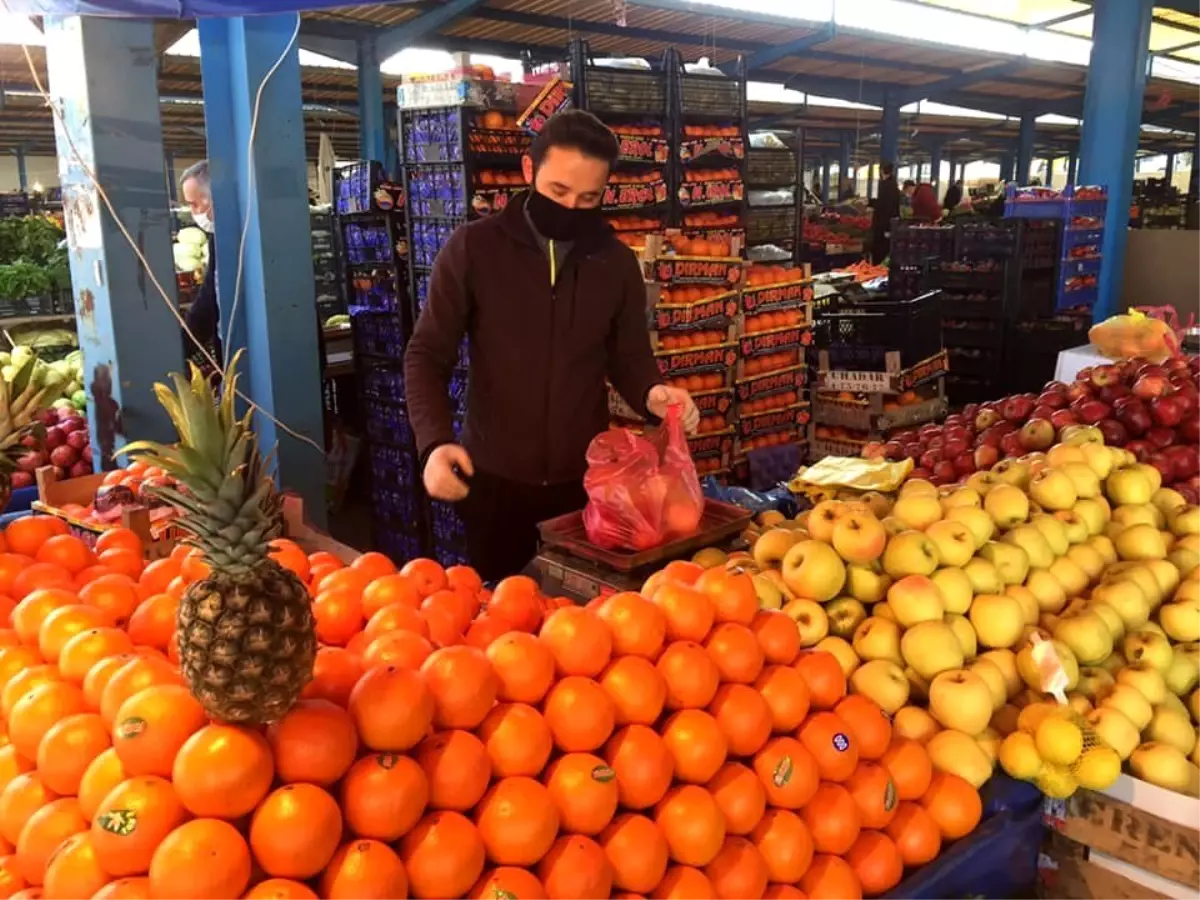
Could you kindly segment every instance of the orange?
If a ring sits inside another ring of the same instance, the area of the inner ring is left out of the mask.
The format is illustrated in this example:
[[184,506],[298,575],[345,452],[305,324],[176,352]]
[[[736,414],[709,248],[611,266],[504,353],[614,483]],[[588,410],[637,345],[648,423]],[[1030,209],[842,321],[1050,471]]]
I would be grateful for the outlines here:
[[41,626],[50,613],[59,608],[78,604],[79,600],[73,592],[60,586],[40,589],[28,594],[21,594],[22,598],[11,614],[11,624],[24,644],[37,646]]
[[57,847],[68,838],[87,831],[88,824],[80,812],[78,801],[71,796],[53,800],[30,815],[23,828],[16,843],[15,856],[17,870],[30,885],[42,885],[47,863]]
[[761,897],[767,886],[769,874],[766,862],[754,844],[744,837],[728,835],[717,855],[705,868],[705,872],[713,886],[716,897]]
[[175,757],[186,740],[206,724],[207,717],[202,707],[185,687],[167,684],[148,687],[126,700],[118,711],[113,728],[113,745],[125,771],[131,775],[158,775],[166,778],[171,776]]
[[240,833],[230,823],[213,819],[194,819],[178,827],[167,836],[154,852],[149,871],[150,897],[196,898],[241,897],[249,883],[251,872],[250,850]]
[[837,660],[832,654],[822,651],[804,650],[799,655],[794,665],[808,684],[811,707],[817,710],[830,710],[846,695],[846,678]]
[[58,799],[58,795],[46,787],[36,772],[30,771],[15,776],[0,794],[0,836],[11,845],[15,845],[29,817],[52,801]]
[[429,813],[401,839],[398,849],[408,877],[411,896],[418,898],[456,897],[466,893],[481,875],[485,862],[485,848],[482,838],[473,823],[460,813],[447,811]]
[[141,540],[134,531],[121,526],[117,526],[103,531],[97,539],[94,550],[98,554],[115,549],[120,549],[142,555],[144,550]]
[[665,678],[650,660],[635,655],[616,658],[604,671],[598,681],[613,702],[615,711],[615,721],[618,726],[628,724],[654,724],[663,710],[667,690]]
[[320,878],[321,897],[331,900],[357,900],[361,898],[408,897],[408,879],[397,852],[385,844],[374,840],[353,840],[343,845],[337,850]]
[[705,866],[715,858],[724,842],[726,834],[723,815],[713,796],[704,788],[694,785],[681,785],[671,789],[655,808],[655,820],[665,835],[673,861],[686,865]]
[[837,855],[845,853],[856,839],[861,827],[861,818],[857,804],[847,789],[840,784],[823,781],[818,787],[817,791],[801,813],[812,837],[816,852]]
[[844,784],[858,807],[863,828],[878,829],[885,828],[894,815],[898,799],[895,786],[888,771],[880,765],[869,762],[860,762],[855,771]]
[[483,742],[490,760],[493,775],[498,778],[517,776],[537,777],[545,767],[553,748],[553,737],[542,715],[531,706],[524,704],[497,704],[488,714],[477,730],[478,735]]
[[554,898],[578,898],[609,897],[612,887],[612,870],[604,850],[594,841],[588,837],[576,835],[564,835],[554,842],[550,850],[540,862],[537,873],[544,885],[548,896]]
[[596,839],[605,852],[613,874],[613,886],[626,891],[643,893],[652,890],[662,879],[667,869],[669,858],[669,850],[666,838],[659,826],[645,816],[633,814],[623,814],[616,817]]
[[465,597],[449,589],[436,592],[423,600],[420,609],[421,613],[428,613],[434,609],[438,609],[443,618],[452,623],[456,633],[463,633],[469,625],[476,611],[475,604],[472,598]]
[[344,591],[361,600],[362,593],[369,583],[371,579],[361,572],[346,567],[342,567],[329,572],[319,579],[313,574],[314,594],[318,596],[326,592],[335,591]]
[[[464,635],[464,642],[469,645],[474,646],[486,651],[492,643],[511,631],[510,626],[505,622],[485,615],[477,618],[471,623]],[[487,872],[483,877],[487,878]]]
[[657,667],[664,679],[666,686],[665,707],[671,709],[704,708],[713,700],[720,681],[720,672],[714,659],[701,645],[688,641],[675,641],[667,646],[657,661]]
[[864,830],[844,858],[854,871],[860,882],[864,893],[873,896],[883,894],[898,884],[903,877],[904,863],[896,844],[884,834],[871,830]]
[[13,705],[8,718],[8,738],[18,752],[31,759],[36,759],[38,746],[46,733],[59,721],[69,716],[86,711],[82,690],[74,685],[62,682],[50,682],[34,687]]
[[96,558],[92,550],[74,535],[67,534],[52,536],[43,543],[35,555],[36,562],[56,565],[66,570],[73,576],[90,566],[95,564]]
[[496,898],[506,897],[535,900],[544,900],[547,896],[545,889],[537,878],[526,869],[517,867],[498,867],[485,871],[470,889],[466,896],[472,900],[496,900]]
[[489,860],[500,865],[532,866],[547,854],[557,835],[561,815],[550,798],[553,791],[532,778],[519,776],[501,779],[484,796],[476,809],[474,819]]
[[442,566],[434,560],[418,558],[410,561],[401,568],[400,573],[413,579],[421,596],[427,597],[436,592],[447,588],[449,583],[446,573]]
[[[266,879],[253,887],[243,895],[242,900],[316,900],[317,894],[302,883],[289,879]],[[301,554],[301,558],[308,559]]]
[[135,877],[113,880],[93,895],[93,900],[151,900],[149,877]]
[[706,571],[698,577],[694,583],[695,588],[707,594],[712,602],[714,611],[714,623],[734,623],[742,625],[750,625],[759,610],[759,603],[751,575],[741,570],[729,570],[723,567],[717,567]]
[[847,862],[840,857],[822,854],[817,854],[800,882],[800,887],[811,900],[862,900],[862,888],[854,871]]
[[933,774],[929,787],[919,802],[936,822],[944,840],[955,840],[969,834],[978,824],[982,815],[982,805],[977,789],[957,775],[940,771]]
[[550,797],[557,808],[563,831],[595,836],[608,825],[616,811],[619,795],[615,772],[603,759],[589,753],[568,753],[552,763],[546,771],[544,778]]
[[115,876],[142,875],[148,871],[155,850],[168,834],[185,821],[187,813],[171,782],[156,776],[143,776],[128,779],[113,789],[101,803],[92,820],[91,835],[94,847],[106,871]]
[[383,666],[396,666],[418,670],[434,649],[431,643],[419,634],[411,631],[396,631],[375,637],[368,645],[361,656],[363,667],[368,669]]
[[0,793],[15,778],[20,774],[31,771],[35,768],[35,763],[19,754],[11,744],[5,744],[0,750]]
[[46,786],[58,794],[67,795],[77,794],[84,773],[97,756],[109,748],[111,743],[109,733],[98,715],[91,713],[81,713],[63,718],[48,730],[40,742],[37,753],[37,768]]
[[6,719],[10,716],[13,706],[34,688],[45,684],[65,681],[56,666],[44,664],[30,666],[12,677],[0,692],[0,716]]
[[789,737],[772,738],[754,757],[752,766],[765,787],[769,805],[786,809],[799,809],[805,806],[816,792],[820,780],[816,761],[800,741]]
[[350,565],[351,569],[366,576],[369,581],[397,573],[396,566],[387,556],[378,552],[372,551],[361,554]]
[[[135,581],[139,578],[144,567],[144,560],[141,554],[121,549],[112,549],[99,554],[98,563],[117,573],[124,575]],[[187,572],[187,564],[185,563],[183,571]]]
[[771,736],[772,724],[771,710],[759,692],[743,684],[724,684],[718,690],[708,709],[727,741],[729,753],[735,756],[751,756],[759,751]]
[[704,646],[716,664],[721,681],[748,684],[753,683],[763,667],[764,655],[756,637],[750,629],[740,624],[725,622],[715,626],[706,639]]
[[[87,676],[98,663],[107,659],[120,660],[134,650],[134,643],[128,634],[118,628],[106,627],[88,628],[73,636],[62,647],[58,656],[58,666],[64,680],[85,686],[84,694],[90,710],[98,711],[100,698],[98,693],[89,694],[86,688]],[[115,675],[116,666],[115,662],[108,670]],[[86,606],[67,609],[91,609]]]
[[703,710],[681,710],[668,718],[662,729],[662,736],[675,761],[675,776],[677,780],[702,785],[712,779],[727,759],[728,743],[715,719]]
[[112,625],[107,613],[94,607],[76,605],[61,607],[50,612],[43,621],[39,630],[38,643],[39,652],[47,663],[57,663],[63,646],[69,639],[90,628]]
[[715,889],[705,874],[700,870],[690,866],[670,866],[662,879],[650,896],[658,900],[709,900],[716,896]]
[[364,671],[361,659],[358,655],[344,648],[336,647],[319,647],[314,661],[313,678],[305,687],[300,696],[305,699],[322,699],[344,708],[348,705],[351,693]]
[[680,640],[702,642],[714,624],[715,612],[712,601],[707,594],[682,584],[666,582],[649,598],[662,609],[666,620],[666,639],[670,641]]
[[858,763],[858,752],[857,745],[846,723],[832,712],[816,712],[809,715],[797,731],[796,735],[815,759],[822,779],[837,782],[845,781],[854,771]]
[[0,690],[3,690],[12,679],[27,669],[43,662],[41,657],[35,646],[17,646],[0,649]]
[[473,595],[477,595],[483,588],[482,580],[476,571],[467,565],[455,565],[446,569],[446,576],[448,585],[451,589]]
[[612,652],[618,656],[639,656],[651,660],[656,660],[665,642],[666,626],[666,615],[660,607],[636,593],[624,592],[612,595],[595,608],[596,615],[607,624],[612,635]]
[[0,552],[0,592],[11,598],[13,593],[13,583],[16,577],[22,570],[33,562],[32,558],[20,554],[5,552]]
[[409,749],[421,741],[431,726],[434,710],[433,699],[421,674],[407,669],[389,666],[370,670],[363,675],[351,692],[348,709],[354,720],[359,738],[366,747],[376,751],[401,752]]
[[146,565],[138,579],[139,595],[148,598],[166,592],[170,584],[181,572],[182,562],[168,557],[150,562]]
[[545,698],[543,713],[557,747],[567,752],[589,752],[599,749],[612,733],[615,726],[615,707],[605,691],[596,681],[578,676],[568,676],[555,684]]
[[933,773],[932,763],[926,749],[918,742],[912,739],[895,736],[879,763],[889,772],[895,786],[897,795],[900,800],[920,800],[930,786]]
[[798,629],[790,617],[778,611],[765,609],[758,611],[749,626],[754,634],[764,655],[765,664],[788,666],[793,663],[801,648]]
[[849,727],[861,759],[870,760],[879,760],[887,750],[892,737],[892,729],[891,720],[873,700],[861,694],[857,694],[845,698],[838,703],[834,711]]
[[693,562],[681,560],[677,560],[669,563],[661,570],[653,574],[642,587],[641,592],[643,596],[651,597],[659,587],[665,584],[677,584],[687,586],[692,586],[706,570],[701,566]]
[[572,606],[559,609],[547,617],[539,633],[539,640],[549,648],[555,659],[556,670],[560,676],[571,675],[594,677],[600,674],[608,663],[612,653],[612,635],[604,621],[590,611],[580,607]]
[[139,645],[148,646],[165,651],[175,630],[179,599],[165,593],[154,593],[140,603],[131,616],[128,625],[128,633],[133,642]]
[[762,783],[751,769],[739,763],[726,762],[705,787],[712,795],[723,813],[727,834],[744,835],[750,833],[760,820],[766,810],[766,794]]
[[5,626],[10,622],[11,613],[15,606],[15,602],[8,597],[0,596],[0,622],[4,627],[0,627],[0,648],[7,648],[20,646],[20,638],[14,629]]
[[73,579],[73,586],[77,591],[99,577],[107,575],[116,574],[113,570],[105,566],[97,564],[88,567],[75,575]]
[[638,810],[651,808],[664,796],[671,785],[674,773],[674,758],[662,738],[651,727],[632,725],[621,729],[605,744],[603,753],[605,760],[615,773],[620,805],[624,808]]
[[420,606],[422,598],[415,581],[408,576],[397,574],[389,574],[372,580],[362,591],[362,603],[364,615],[371,618],[379,611],[389,606],[397,604],[408,607],[415,612]]
[[453,730],[435,733],[420,743],[412,756],[424,771],[429,785],[429,804],[432,809],[468,810],[478,802],[487,788],[491,773],[491,766],[485,747],[475,735],[466,731]]
[[78,790],[78,795],[81,811],[86,819],[91,820],[110,791],[126,780],[126,776],[115,750],[110,748],[100,753],[89,765],[82,776]]
[[[12,854],[0,856],[0,894],[10,898],[16,896],[27,888],[27,883],[17,870],[15,858]],[[40,897],[40,890],[36,894]]]
[[420,669],[434,701],[434,725],[439,728],[473,728],[479,725],[494,703],[497,695],[498,680],[489,661],[482,651],[472,647],[459,646],[442,648],[431,654]]
[[99,863],[91,835],[84,833],[70,837],[55,849],[47,863],[44,875],[43,896],[52,900],[93,896],[109,882],[110,876]]
[[73,579],[67,570],[53,563],[34,563],[24,568],[14,579],[10,593],[13,598],[23,599],[35,591],[50,589],[72,591],[74,587]]
[[220,724],[208,724],[187,739],[174,759],[171,777],[180,800],[191,814],[203,817],[235,819],[250,813],[266,795],[271,786],[275,772],[271,746],[261,734],[245,728]]
[[462,624],[462,618],[458,610],[447,604],[423,604],[419,614],[425,622],[428,630],[430,639],[434,646],[438,648],[458,645],[463,643]]
[[56,534],[54,528],[45,516],[35,515],[15,519],[9,523],[4,532],[4,538],[10,552],[34,558],[43,544]]
[[789,733],[799,726],[807,715],[809,708],[809,693],[807,683],[799,672],[791,666],[765,666],[753,685],[766,703],[771,715],[771,729],[775,734]]
[[489,616],[508,622],[515,631],[534,632],[542,621],[542,608],[540,600],[540,591],[535,581],[527,576],[518,575],[503,579],[496,586],[488,603],[488,612]]
[[361,837],[393,842],[409,831],[424,814],[429,798],[428,780],[422,767],[410,757],[389,753],[378,753],[362,757],[350,768],[342,782],[340,790],[341,807],[349,829]]
[[110,676],[100,695],[100,715],[110,729],[114,724],[121,706],[125,701],[139,692],[154,685],[178,684],[178,675],[170,665],[157,658],[138,655],[132,658]]
[[418,612],[417,608],[402,602],[394,602],[381,607],[370,615],[364,630],[370,640],[390,632],[402,630],[416,633],[428,639],[429,633],[428,625]]
[[124,574],[108,574],[95,579],[81,589],[78,598],[85,603],[105,611],[114,624],[124,624],[133,614],[141,601],[135,580]]
[[249,843],[255,859],[265,872],[273,876],[306,879],[318,874],[330,861],[340,842],[343,823],[341,813],[334,798],[320,787],[310,784],[290,784],[276,790],[267,796],[254,812],[249,829]]
[[355,759],[358,743],[353,718],[346,711],[325,700],[301,700],[280,720],[268,728],[267,735],[279,780],[284,783],[307,782],[324,786],[332,785],[347,771]]
[[810,865],[814,851],[812,838],[802,818],[789,810],[768,809],[750,834],[750,839],[758,849],[767,867],[770,881],[794,885],[804,874]]
[[898,806],[895,815],[885,830],[887,835],[894,841],[906,867],[914,867],[923,865],[936,858],[940,851],[942,840],[940,828],[935,820],[920,804],[903,800]]
[[[350,586],[343,587],[329,586],[324,583],[312,606],[315,632],[319,640],[327,644],[344,645],[363,628],[363,613],[360,589]],[[326,582],[343,574],[346,569],[330,575]]]

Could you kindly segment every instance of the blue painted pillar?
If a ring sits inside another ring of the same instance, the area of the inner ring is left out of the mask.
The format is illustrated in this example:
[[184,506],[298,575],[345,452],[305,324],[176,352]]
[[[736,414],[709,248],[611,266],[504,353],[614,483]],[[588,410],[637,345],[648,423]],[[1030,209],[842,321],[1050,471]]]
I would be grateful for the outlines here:
[[854,180],[851,161],[852,141],[850,135],[842,134],[840,143],[838,199],[842,198],[849,191],[852,196]]
[[1175,156],[1174,151],[1166,154],[1164,178],[1168,185],[1171,183],[1174,174]]
[[1014,180],[1015,156],[1012,152],[1007,152],[1000,157],[1000,177],[1002,182],[1009,182]]
[[935,193],[940,187],[940,176],[942,161],[942,143],[939,141],[935,141],[931,149],[931,173],[930,182],[935,188]]
[[[83,16],[47,17],[44,21],[49,92],[64,116],[54,122],[79,340],[83,358],[95,466],[112,469],[114,452],[133,439],[171,440],[174,435],[167,416],[154,397],[151,385],[183,367],[182,330],[171,312],[175,299],[169,212],[163,177],[163,151],[157,79],[157,55],[152,21]],[[94,174],[133,241],[132,247],[97,193],[86,170]],[[149,262],[149,272],[138,262],[135,246]],[[153,283],[155,279],[167,295],[165,300]]]
[[831,174],[831,160],[827,157],[822,159],[821,180],[821,198],[823,203],[828,203],[830,200]]
[[1075,184],[1078,164],[1078,152],[1074,150],[1068,154],[1067,173],[1067,185]]
[[383,91],[379,57],[375,38],[369,37],[357,41],[358,92],[360,152],[363,159],[385,163],[386,128],[384,122]]
[[1020,120],[1017,148],[1015,180],[1020,184],[1025,185],[1031,181],[1031,165],[1033,160],[1035,129],[1035,117],[1030,113],[1026,113]]
[[384,104],[385,144],[384,151],[384,167],[396,179],[400,178],[398,107],[394,99]]
[[176,175],[175,159],[172,151],[166,151],[164,159],[166,172],[166,177],[168,196],[172,204],[176,203],[178,199],[177,194],[178,189]]
[[894,163],[898,166],[898,152],[900,121],[900,105],[894,97],[885,94],[881,123],[880,154],[881,161]]
[[1113,315],[1121,291],[1135,155],[1138,146],[1146,76],[1152,0],[1098,0],[1094,4],[1093,41],[1087,79],[1080,150],[1081,164],[1079,175],[1080,183],[1107,186],[1109,192],[1102,250],[1103,258],[1097,303],[1092,312],[1096,322]]
[[[307,173],[298,53],[294,43],[287,49],[298,24],[295,13],[238,18],[203,18],[198,21],[209,155],[212,175],[218,279],[217,286],[223,336],[233,333],[224,352],[245,346],[243,391],[262,409],[294,431],[323,444],[323,412],[307,192]],[[321,452],[287,434],[266,416],[258,415],[255,425],[263,448],[277,447],[277,477],[281,486],[303,496],[306,514],[319,526],[325,519],[325,463]],[[264,89],[253,149],[248,148],[254,98],[264,77],[282,56],[283,60]],[[234,296],[239,240],[246,225],[244,265],[240,303]]]
[[28,182],[27,175],[26,160],[23,148],[16,148],[15,155],[19,189],[23,191],[27,190]]

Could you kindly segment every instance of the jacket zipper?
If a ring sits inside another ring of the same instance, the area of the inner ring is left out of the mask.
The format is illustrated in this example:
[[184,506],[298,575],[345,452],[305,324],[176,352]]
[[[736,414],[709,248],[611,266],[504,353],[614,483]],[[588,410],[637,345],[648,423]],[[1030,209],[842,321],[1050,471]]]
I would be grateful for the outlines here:
[[544,448],[542,485],[546,487],[549,483],[550,464],[550,416],[552,396],[554,357],[554,350],[556,343],[555,322],[557,303],[557,285],[558,275],[555,246],[555,242],[549,239],[548,246],[550,287],[551,291],[550,345],[544,405]]

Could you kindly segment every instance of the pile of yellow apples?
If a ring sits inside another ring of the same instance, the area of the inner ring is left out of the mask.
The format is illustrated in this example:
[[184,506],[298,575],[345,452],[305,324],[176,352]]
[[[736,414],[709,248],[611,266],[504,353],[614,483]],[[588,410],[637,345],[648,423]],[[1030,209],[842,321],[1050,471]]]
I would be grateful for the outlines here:
[[1123,762],[1135,776],[1181,793],[1200,794],[1196,724],[1200,711],[1200,509],[1161,484],[1159,472],[1124,450],[1082,440],[1002,463],[949,487],[909,479],[894,496],[868,492],[853,500],[826,500],[791,521],[774,512],[763,514],[746,535],[749,550],[728,554],[708,549],[696,558],[704,565],[736,566],[752,572],[761,605],[781,609],[796,622],[803,646],[829,651],[838,659],[853,691],[866,695],[893,716],[895,732],[924,742],[936,766],[978,786],[990,777],[998,760],[1009,774],[1037,783],[1048,795],[1067,796],[1079,786],[1103,790],[1119,777]]

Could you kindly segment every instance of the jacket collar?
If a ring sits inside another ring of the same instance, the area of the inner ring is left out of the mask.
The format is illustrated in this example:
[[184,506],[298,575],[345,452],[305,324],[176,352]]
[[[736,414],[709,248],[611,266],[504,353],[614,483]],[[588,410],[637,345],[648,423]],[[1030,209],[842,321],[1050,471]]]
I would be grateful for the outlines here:
[[[527,189],[512,196],[508,203],[499,215],[502,228],[515,239],[524,244],[540,249],[538,240],[525,213],[525,204],[531,190]],[[582,253],[590,254],[602,249],[612,240],[613,230],[606,223],[603,228],[574,242],[575,247]]]

